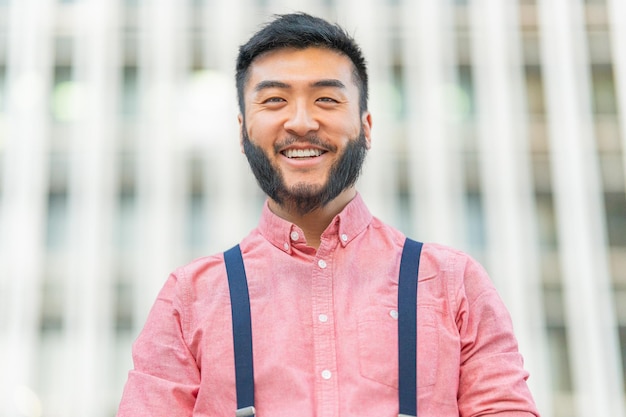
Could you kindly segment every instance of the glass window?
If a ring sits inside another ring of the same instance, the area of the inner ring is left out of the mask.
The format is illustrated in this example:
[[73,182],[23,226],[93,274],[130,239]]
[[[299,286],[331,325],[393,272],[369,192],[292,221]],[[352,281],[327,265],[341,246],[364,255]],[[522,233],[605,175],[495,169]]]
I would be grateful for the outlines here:
[[188,195],[187,216],[187,246],[191,249],[202,248],[206,241],[206,225],[205,200],[203,195],[198,193],[191,193]]
[[119,191],[117,203],[118,205],[117,210],[115,236],[115,241],[118,248],[123,251],[130,250],[135,247],[136,242],[137,224],[137,210],[136,181],[136,164],[135,155],[131,153],[121,153],[118,157],[119,159],[118,164],[119,170],[118,174],[119,186]]
[[65,248],[68,242],[68,202],[67,193],[63,190],[50,192],[48,196],[47,221],[46,226],[46,243],[49,251],[56,251]]
[[460,121],[467,121],[475,118],[475,96],[473,78],[472,67],[468,65],[461,65],[458,69],[458,83],[456,88],[451,93],[451,98],[453,101],[453,107],[457,112],[457,116]]
[[616,247],[626,247],[626,193],[622,192],[607,192],[604,194],[605,200],[605,205],[608,234],[609,245]]
[[122,117],[127,120],[137,119],[139,103],[138,78],[138,69],[134,66],[127,66],[123,68],[122,77],[122,84],[121,101],[120,106]]
[[64,299],[64,288],[58,280],[53,280],[48,277],[44,280],[42,294],[42,301],[40,327],[42,332],[59,332],[63,327]]
[[125,189],[120,192],[118,199],[118,209],[116,226],[117,225],[115,232],[116,236],[115,240],[118,248],[122,250],[129,250],[135,247],[136,240],[137,216],[137,207],[136,194],[131,190]]
[[204,193],[205,182],[204,179],[204,160],[198,156],[194,156],[189,161],[187,165],[188,173],[189,192],[187,206],[187,216],[186,237],[187,245],[192,251],[195,249],[201,250],[207,242],[207,228],[206,201]]
[[535,190],[539,193],[550,193],[552,188],[551,169],[551,163],[549,154],[546,152],[536,152],[532,154],[532,163],[534,186]]
[[[0,65],[0,118],[6,112],[7,100],[6,77],[6,68],[4,65]],[[0,144],[2,140],[0,136]],[[1,118],[0,121],[1,123]]]
[[[572,392],[572,382],[570,368],[569,353],[566,329],[564,325],[548,325],[548,340],[550,352],[549,353],[553,386],[554,391],[559,392]],[[555,298],[552,296],[550,302],[554,302]]]
[[[623,379],[626,380],[626,325],[624,324],[620,324],[619,329],[619,336],[621,348],[622,368]],[[625,393],[626,391],[626,385],[624,385]]]
[[84,85],[73,80],[71,66],[56,66],[54,72],[54,83],[51,98],[51,114],[54,121],[58,123],[69,123],[77,121],[81,117],[84,107],[82,101],[84,97]]
[[115,327],[117,333],[128,332],[133,331],[133,321],[134,293],[130,280],[118,279],[115,284]]
[[592,97],[593,110],[595,114],[604,115],[617,115],[617,103],[615,93],[615,87],[612,68],[612,65],[592,65],[592,86],[593,90]]
[[481,249],[485,248],[486,239],[485,230],[485,223],[482,196],[479,192],[468,192],[466,195],[467,221],[466,223],[468,228],[467,232],[468,242],[472,248]]
[[602,177],[603,188],[605,192],[620,192],[625,189],[626,186],[624,176],[624,170],[621,156],[618,152],[612,153],[604,152],[600,154],[600,161],[599,165]]
[[47,213],[46,232],[46,240],[47,248],[51,251],[61,250],[66,247],[68,240],[68,197],[67,193],[68,171],[68,165],[67,154],[59,152],[55,152],[50,155],[49,164],[49,184]]
[[545,112],[544,93],[542,76],[540,67],[538,66],[527,66],[525,69],[526,91],[526,99],[528,111],[530,115],[543,115]]
[[553,201],[551,193],[538,193],[535,198],[538,222],[539,229],[538,234],[540,241],[540,247],[544,249],[555,249],[557,246],[557,228]]

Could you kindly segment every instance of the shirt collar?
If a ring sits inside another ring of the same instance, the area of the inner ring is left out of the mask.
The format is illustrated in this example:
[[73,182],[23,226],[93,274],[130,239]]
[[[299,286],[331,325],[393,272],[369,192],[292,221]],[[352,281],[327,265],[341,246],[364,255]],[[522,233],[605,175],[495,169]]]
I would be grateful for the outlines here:
[[[361,195],[358,192],[355,197],[346,206],[331,222],[322,235],[323,239],[336,238],[343,247],[347,245],[371,223],[372,215],[362,199]],[[304,235],[301,229],[296,225],[283,219],[272,212],[269,208],[268,202],[266,201],[263,208],[259,222],[258,228],[260,232],[268,241],[281,250],[291,254],[294,237],[299,236],[298,240],[303,241]]]

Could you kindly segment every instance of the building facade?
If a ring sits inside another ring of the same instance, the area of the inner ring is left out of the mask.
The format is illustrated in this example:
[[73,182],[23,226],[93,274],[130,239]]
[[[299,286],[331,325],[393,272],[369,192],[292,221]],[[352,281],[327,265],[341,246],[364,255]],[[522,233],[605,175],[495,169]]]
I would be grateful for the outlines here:
[[130,348],[170,270],[197,257],[227,249],[254,227],[264,200],[239,149],[233,62],[239,45],[273,14],[301,10],[341,23],[362,45],[370,67],[374,144],[358,187],[374,214],[419,240],[441,242],[467,251],[485,265],[511,312],[537,402],[543,417],[625,416],[626,349],[626,3],[621,0],[229,0],[0,0],[0,417],[113,417],[131,363]]

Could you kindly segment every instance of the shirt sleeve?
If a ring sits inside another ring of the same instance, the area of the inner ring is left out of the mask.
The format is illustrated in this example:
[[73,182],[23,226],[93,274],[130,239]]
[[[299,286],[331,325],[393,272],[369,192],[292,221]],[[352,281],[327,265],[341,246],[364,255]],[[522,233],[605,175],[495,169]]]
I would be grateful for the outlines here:
[[134,367],[129,373],[118,411],[117,417],[192,417],[200,381],[200,372],[194,357],[189,350],[184,338],[184,316],[178,302],[177,291],[177,277],[173,274],[169,278],[160,292],[150,312],[144,327],[134,344],[132,352]]
[[523,358],[519,352],[509,313],[483,268],[476,262],[470,259],[465,269],[464,278],[459,291],[459,306],[456,319],[461,341],[461,358],[459,379],[458,400],[459,412],[462,417],[496,415],[494,416],[524,417],[539,416],[531,394],[526,382],[529,375],[523,366]]

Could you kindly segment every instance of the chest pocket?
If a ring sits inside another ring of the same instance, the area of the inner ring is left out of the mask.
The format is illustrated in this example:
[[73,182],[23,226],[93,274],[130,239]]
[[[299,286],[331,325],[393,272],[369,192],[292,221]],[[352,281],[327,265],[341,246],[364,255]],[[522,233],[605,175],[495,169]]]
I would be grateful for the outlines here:
[[[359,368],[362,377],[393,387],[398,389],[398,331],[397,312],[394,308],[377,306],[366,310],[358,324]],[[418,306],[417,319],[418,324],[417,333],[417,362],[418,366],[417,379],[417,388],[435,385],[439,360],[439,332],[437,324],[438,313],[435,307],[423,306]]]

